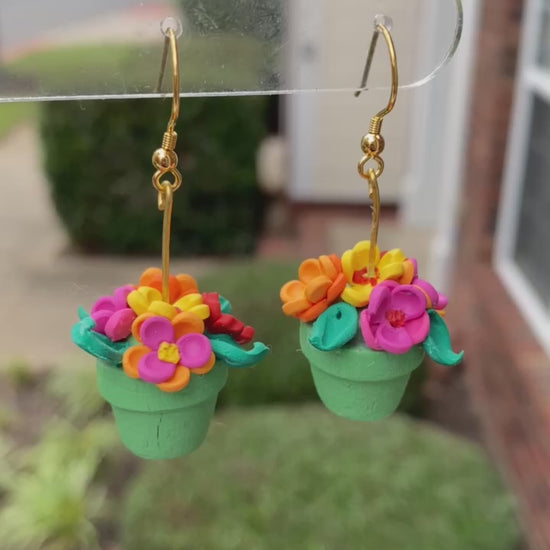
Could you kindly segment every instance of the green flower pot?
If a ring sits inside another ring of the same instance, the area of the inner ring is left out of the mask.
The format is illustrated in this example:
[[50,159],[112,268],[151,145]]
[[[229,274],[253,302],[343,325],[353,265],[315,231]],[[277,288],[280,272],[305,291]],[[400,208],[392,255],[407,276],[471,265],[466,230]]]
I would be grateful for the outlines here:
[[189,383],[183,390],[173,393],[165,393],[152,384],[130,378],[119,368],[98,360],[97,365],[97,383],[100,394],[111,405],[118,431],[125,446],[134,454],[145,459],[170,459],[188,454],[200,446],[207,434],[214,412],[218,394],[225,385],[229,370],[225,363],[217,361],[213,369],[205,375],[192,375]]
[[367,348],[360,337],[340,349],[326,352],[319,350],[311,345],[308,340],[312,324],[300,323],[300,342],[302,351],[310,363],[313,378],[319,397],[328,409],[337,415],[353,420],[373,421],[384,418],[396,410],[402,398],[412,371],[422,363],[425,353],[421,346],[416,346],[404,355],[396,355]]

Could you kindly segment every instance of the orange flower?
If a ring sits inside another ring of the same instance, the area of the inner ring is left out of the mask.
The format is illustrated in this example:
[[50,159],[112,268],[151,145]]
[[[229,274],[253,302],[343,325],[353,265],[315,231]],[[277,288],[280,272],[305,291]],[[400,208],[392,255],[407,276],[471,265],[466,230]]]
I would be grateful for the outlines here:
[[283,311],[286,315],[295,317],[304,322],[312,322],[334,302],[338,299],[346,285],[346,281],[339,258],[335,254],[328,256],[324,255],[316,259],[308,259],[301,263],[298,273],[299,280],[294,280],[287,283],[281,288],[280,295],[283,305]]
[[[176,276],[170,275],[169,278],[169,303],[173,304],[182,297],[192,293],[198,293],[198,287],[194,278],[186,274],[180,274]],[[149,268],[144,271],[139,280],[138,287],[148,287],[153,288],[162,293],[162,271],[158,268]]]

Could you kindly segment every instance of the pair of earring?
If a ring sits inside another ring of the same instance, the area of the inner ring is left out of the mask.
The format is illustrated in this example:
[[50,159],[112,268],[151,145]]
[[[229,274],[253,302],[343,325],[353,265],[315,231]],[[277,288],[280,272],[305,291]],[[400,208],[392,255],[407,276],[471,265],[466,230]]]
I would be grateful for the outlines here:
[[[153,153],[154,174],[152,180],[163,217],[162,268],[148,268],[139,278],[137,284],[118,287],[111,296],[100,297],[93,305],[89,314],[80,308],[79,319],[70,332],[73,342],[97,359],[97,381],[100,394],[110,403],[121,439],[128,449],[140,457],[151,459],[171,458],[192,452],[203,442],[215,409],[217,397],[226,382],[229,368],[249,367],[259,362],[269,350],[263,343],[253,341],[254,330],[233,316],[230,302],[215,292],[200,293],[196,282],[189,274],[170,275],[170,227],[173,198],[182,181],[175,149],[177,137],[175,127],[179,112],[179,62],[175,31],[167,29],[161,76],[170,51],[173,71],[173,99],[171,115],[159,149]],[[378,179],[384,171],[382,121],[395,105],[398,86],[398,70],[394,44],[389,29],[381,22],[375,28],[361,87],[365,87],[378,36],[383,35],[390,56],[392,83],[389,104],[372,118],[368,134],[360,141],[364,155],[358,166],[359,175],[367,180],[372,204],[371,240],[359,242],[340,257],[333,254],[305,260],[298,269],[298,279],[285,283],[280,292],[284,313],[300,320],[300,345],[311,366],[314,383],[322,402],[337,415],[356,420],[377,420],[390,414],[397,408],[412,371],[422,363],[425,354],[443,365],[456,365],[463,356],[451,351],[448,331],[443,320],[447,299],[418,275],[416,261],[397,249],[381,253],[377,245],[380,205]]]

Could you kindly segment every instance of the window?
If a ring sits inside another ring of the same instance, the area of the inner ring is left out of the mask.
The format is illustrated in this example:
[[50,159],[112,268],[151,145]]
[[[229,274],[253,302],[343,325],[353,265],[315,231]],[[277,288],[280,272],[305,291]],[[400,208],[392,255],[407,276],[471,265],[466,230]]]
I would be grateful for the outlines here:
[[543,347],[550,355],[550,0],[528,0],[524,23],[521,58],[518,67],[516,96],[508,143],[508,151],[502,203],[500,208],[495,261],[497,271]]

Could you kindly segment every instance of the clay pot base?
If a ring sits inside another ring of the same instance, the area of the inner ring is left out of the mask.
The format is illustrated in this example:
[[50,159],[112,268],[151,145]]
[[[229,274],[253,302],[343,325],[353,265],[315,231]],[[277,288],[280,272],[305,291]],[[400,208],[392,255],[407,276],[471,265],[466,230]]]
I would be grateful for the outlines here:
[[417,345],[404,355],[396,355],[385,352],[369,350],[360,339],[356,339],[349,344],[337,350],[327,352],[316,349],[308,341],[312,325],[305,323],[300,324],[300,342],[302,351],[310,363],[313,378],[319,397],[326,407],[335,414],[351,420],[372,421],[381,419],[393,413],[397,408],[405,391],[411,372],[421,364],[424,358],[424,349]]
[[124,445],[134,454],[145,459],[169,459],[179,457],[190,453],[200,446],[207,434],[214,412],[218,394],[225,384],[228,376],[228,366],[220,360],[208,374],[201,376],[192,376],[188,385],[181,391],[173,393],[164,393],[154,385],[130,378],[119,368],[98,361],[96,366],[98,389],[103,398],[110,403],[120,437]]

